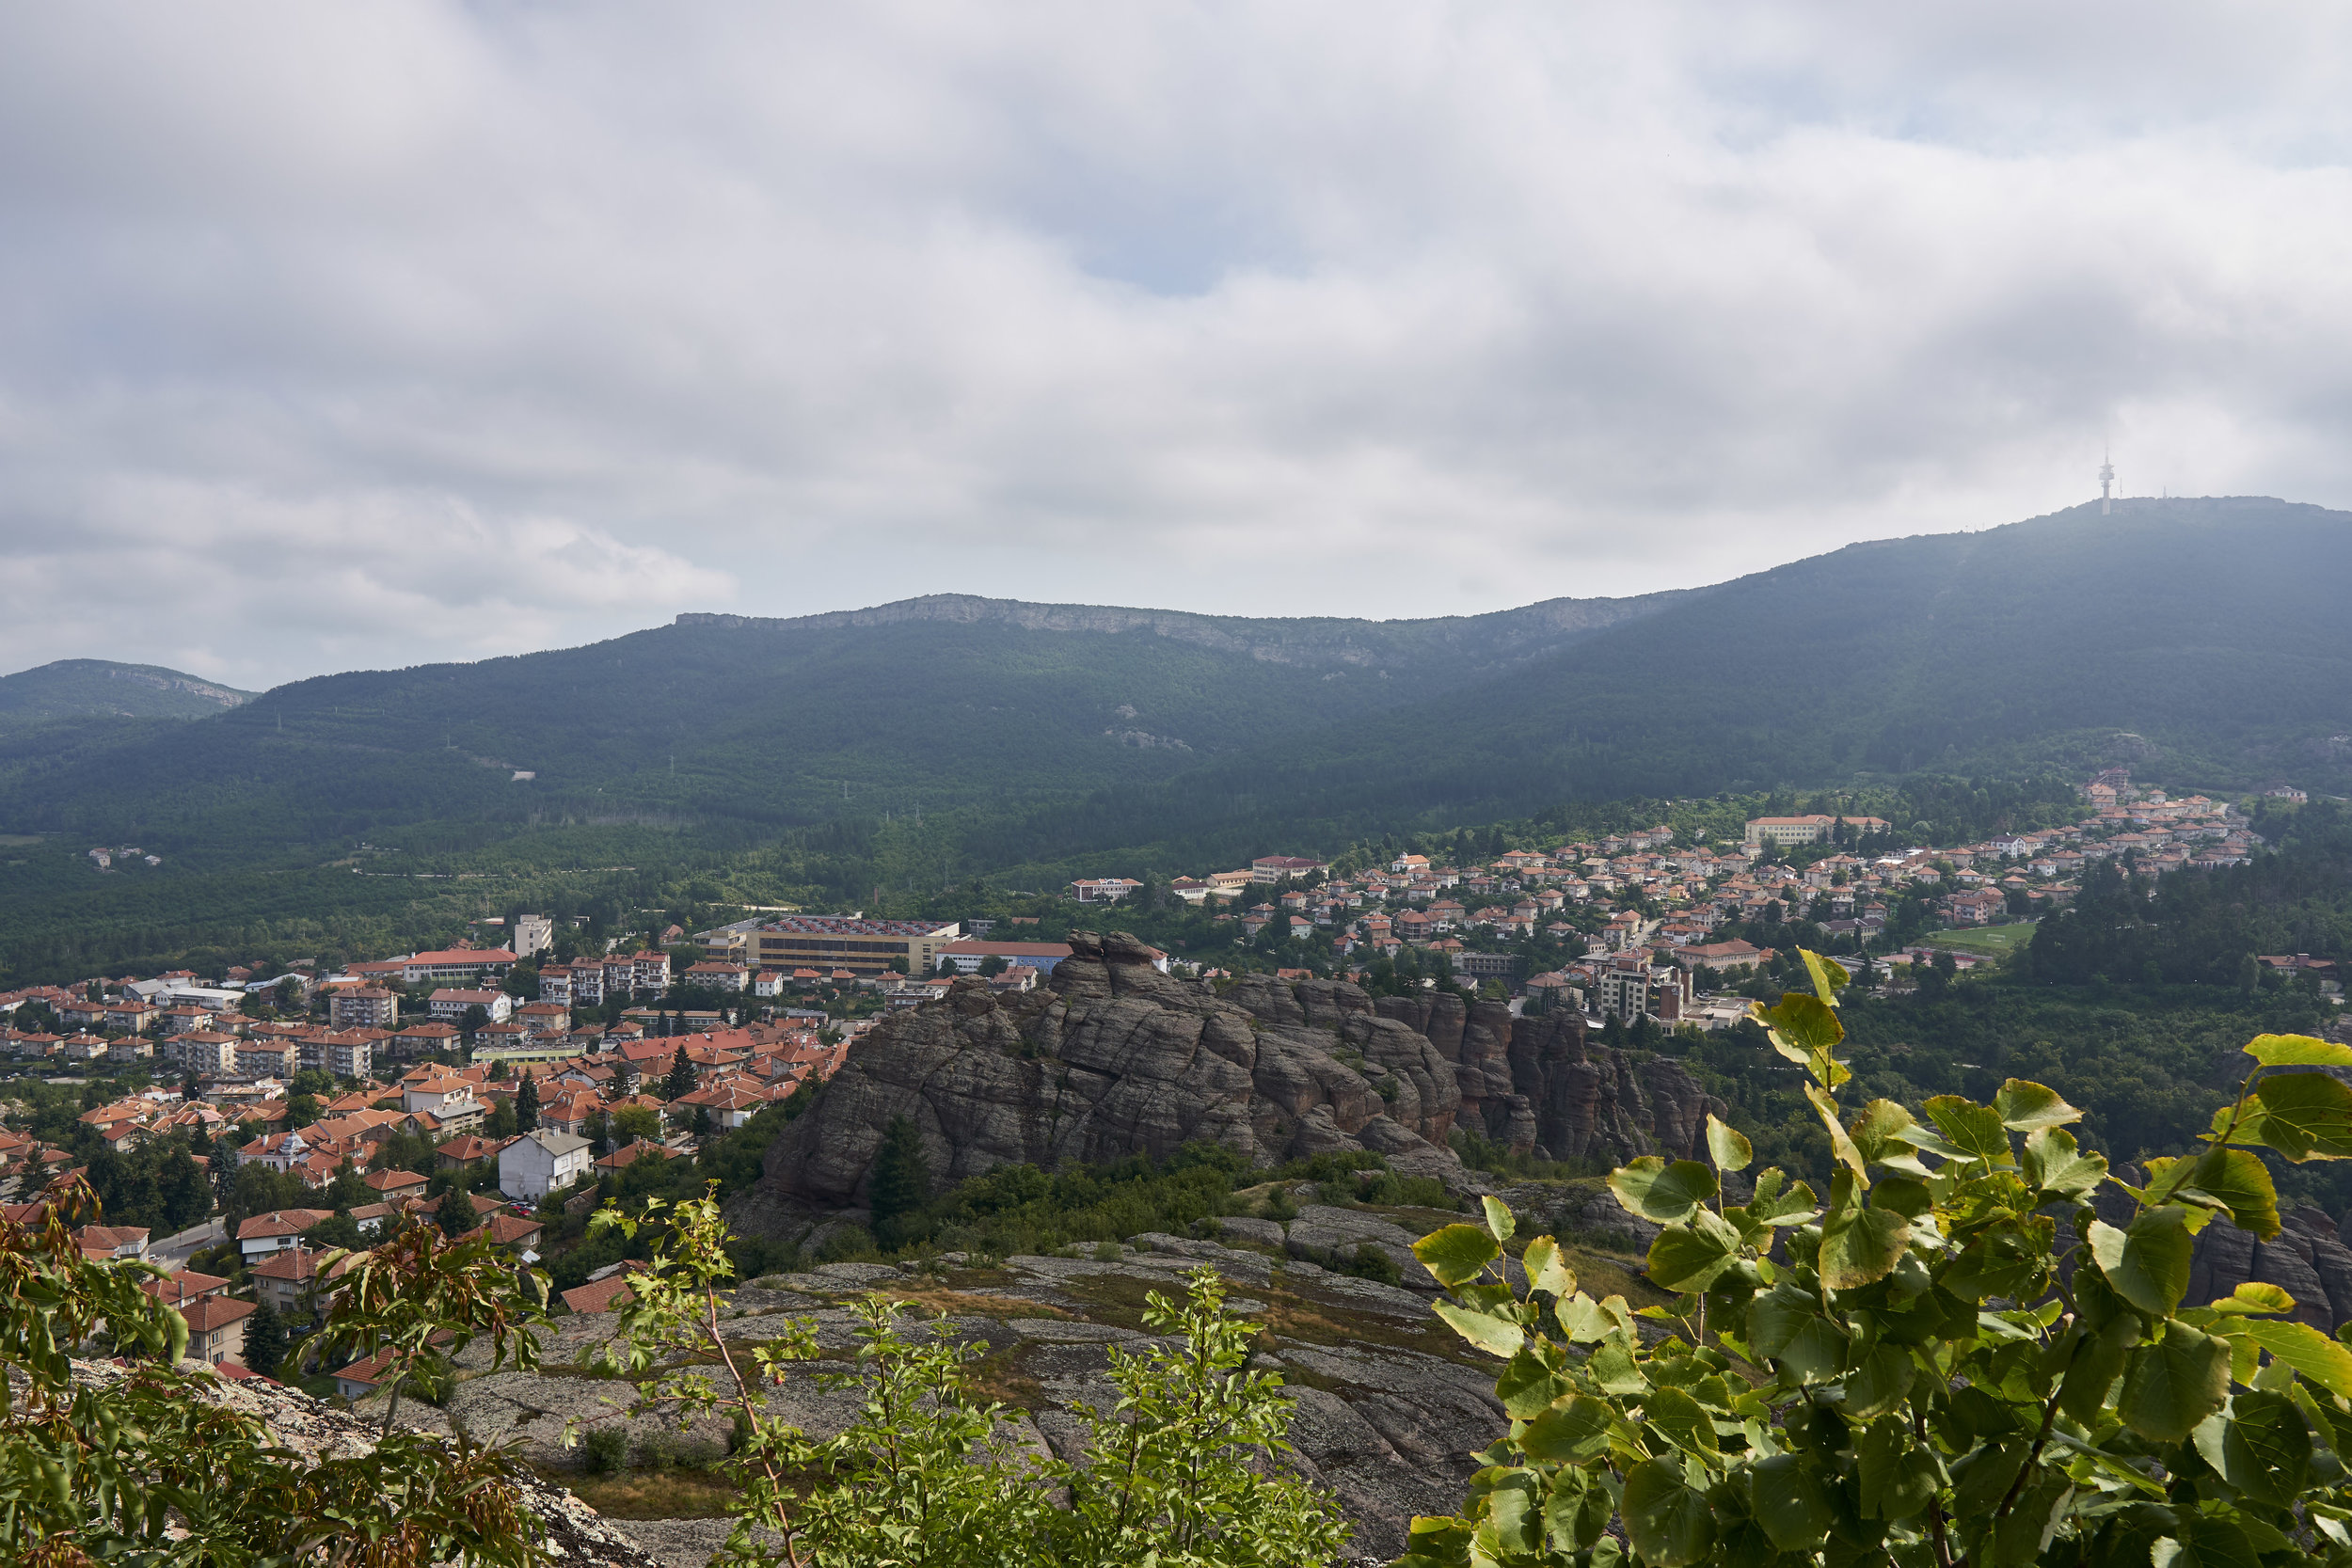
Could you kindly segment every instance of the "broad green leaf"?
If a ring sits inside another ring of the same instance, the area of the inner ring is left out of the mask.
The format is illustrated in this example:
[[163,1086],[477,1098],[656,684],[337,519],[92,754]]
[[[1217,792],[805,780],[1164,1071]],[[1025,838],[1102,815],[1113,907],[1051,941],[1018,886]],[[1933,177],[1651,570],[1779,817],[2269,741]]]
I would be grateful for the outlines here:
[[1882,1418],[1855,1435],[1854,1444],[1860,1485],[1860,1505],[1863,1515],[1897,1523],[1916,1514],[1934,1497],[1942,1480],[1933,1455],[1919,1446],[1907,1427],[1897,1418]]
[[1835,1515],[1819,1479],[1794,1452],[1767,1457],[1750,1467],[1748,1492],[1751,1513],[1777,1547],[1784,1552],[1807,1553],[1817,1548],[1825,1539]]
[[1617,1326],[1599,1304],[1581,1291],[1558,1300],[1554,1312],[1555,1317],[1570,1343],[1588,1343],[1601,1339]]
[[1650,1278],[1663,1289],[1678,1291],[1704,1291],[1739,1259],[1740,1236],[1724,1219],[1709,1211],[1697,1210],[1691,1224],[1669,1226],[1656,1238],[1649,1252],[1646,1266]]
[[2265,1112],[2258,1131],[2263,1142],[2296,1161],[2352,1158],[2352,1088],[2325,1072],[2296,1072],[2263,1077],[2253,1091]]
[[1931,1173],[1918,1159],[1918,1149],[1901,1135],[1917,1124],[1907,1110],[1893,1101],[1882,1099],[1871,1101],[1847,1129],[1853,1145],[1866,1164],[1883,1164],[1909,1174],[1925,1177]]
[[1627,1534],[1636,1553],[1645,1562],[1661,1568],[1678,1568],[1706,1560],[1716,1537],[1715,1523],[1707,1497],[1688,1484],[1679,1463],[1655,1458],[1637,1464],[1626,1476],[1620,1509]]
[[2301,1491],[2312,1453],[2312,1441],[2303,1416],[2290,1398],[2281,1394],[2248,1390],[2233,1397],[2225,1412],[2218,1412],[2199,1425],[2193,1436],[2201,1455],[2235,1488],[2257,1501],[2276,1507],[2291,1506]]
[[2243,1048],[2243,1052],[2268,1068],[2298,1066],[2318,1067],[2352,1067],[2352,1047],[2305,1036],[2266,1034],[2258,1037]]
[[1836,1290],[1856,1289],[1886,1276],[1902,1256],[1910,1238],[1910,1225],[1902,1215],[1883,1209],[1863,1209],[1850,1196],[1836,1191],[1854,1179],[1841,1173],[1834,1185],[1831,1211],[1824,1220],[1817,1265],[1824,1286]]
[[2005,1128],[2024,1132],[2064,1125],[2081,1119],[2083,1113],[2067,1103],[2054,1091],[2038,1083],[2013,1078],[2007,1080],[1995,1095],[1993,1108]]
[[1855,1180],[1867,1187],[1867,1162],[1855,1146],[1839,1119],[1835,1101],[1819,1087],[1808,1084],[1803,1090],[1827,1130],[1834,1157],[1850,1169]]
[[1800,1061],[1826,1055],[1844,1038],[1845,1030],[1834,1007],[1818,998],[1800,992],[1787,992],[1771,1007],[1756,1006],[1753,1011],[1772,1033],[1781,1036],[1787,1044],[1803,1053]]
[[1753,1148],[1746,1137],[1710,1113],[1707,1117],[1706,1134],[1710,1155],[1718,1170],[1727,1172],[1743,1171],[1753,1160]]
[[1490,1475],[1482,1499],[1484,1515],[1477,1538],[1478,1544],[1488,1547],[1493,1555],[1506,1560],[1524,1560],[1540,1549],[1542,1531],[1542,1507],[1535,1475],[1520,1470]]
[[1692,1395],[1677,1387],[1656,1388],[1644,1399],[1644,1418],[1677,1447],[1712,1455],[1720,1451],[1710,1415]]
[[1435,1312],[1470,1344],[1491,1354],[1507,1359],[1516,1356],[1525,1345],[1525,1332],[1518,1324],[1447,1302],[1438,1302],[1434,1308]]
[[1714,1173],[1699,1162],[1680,1160],[1669,1164],[1656,1156],[1643,1156],[1612,1172],[1607,1183],[1624,1209],[1644,1218],[1664,1225],[1687,1219],[1705,1200],[1715,1196],[1719,1188]]
[[1865,1419],[1886,1413],[1899,1403],[1910,1389],[1917,1368],[1905,1347],[1883,1342],[1863,1354],[1845,1377],[1846,1413],[1851,1419]]
[[1466,1284],[1479,1276],[1502,1253],[1499,1244],[1483,1227],[1453,1223],[1413,1243],[1413,1253],[1440,1283],[1450,1288]]
[[1549,1236],[1540,1236],[1530,1242],[1522,1258],[1530,1288],[1564,1300],[1575,1292],[1578,1284],[1555,1239]]
[[2162,1324],[2162,1337],[2129,1353],[2118,1412],[2127,1426],[2143,1436],[2161,1442],[2178,1441],[2220,1406],[2228,1393],[2231,1361],[2228,1344],[2174,1321]]
[[1566,1381],[1533,1351],[1522,1350],[1516,1354],[1498,1378],[1495,1390],[1507,1415],[1517,1419],[1530,1419],[1568,1391]]
[[2291,1294],[2277,1285],[2259,1282],[2244,1282],[2236,1286],[2232,1296],[2214,1300],[2208,1309],[2226,1314],[2248,1315],[2285,1314],[2295,1311],[2296,1303]]
[[2194,1242],[2181,1210],[2169,1207],[2142,1212],[2125,1231],[2093,1220],[2089,1237],[2091,1252],[2106,1280],[2124,1299],[2142,1311],[2158,1318],[2170,1315],[2187,1288]]
[[2128,1352],[2139,1336],[2139,1321],[2132,1314],[2119,1312],[2094,1330],[2085,1332],[2065,1372],[2058,1396],[2058,1409],[2087,1426],[2093,1424],[2108,1394],[2124,1367]]
[[1508,1207],[1492,1196],[1484,1196],[1481,1200],[1487,1229],[1498,1243],[1509,1243],[1515,1233],[1516,1220]]
[[1995,1529],[1994,1557],[2001,1563],[2029,1564],[2041,1560],[2064,1516],[2074,1489],[2067,1473],[2060,1468],[2042,1466],[2010,1505],[2008,1513],[2000,1517]]
[[2352,1400],[2352,1350],[2302,1323],[2249,1318],[2231,1328],[2233,1335],[2252,1341],[2289,1368],[2332,1393]]
[[2079,1152],[2074,1135],[2060,1128],[2044,1128],[2030,1132],[2025,1141],[2021,1173],[2038,1191],[2053,1193],[2068,1198],[2080,1198],[2095,1189],[2107,1176],[2107,1162],[2102,1154]]
[[1851,974],[1838,961],[1806,949],[1799,949],[1819,1001],[1835,1006],[1839,992],[1851,982]]
[[1623,1398],[1638,1397],[1647,1392],[1650,1385],[1630,1349],[1632,1336],[1628,1332],[1613,1334],[1597,1344],[1587,1359],[1586,1368],[1597,1386],[1604,1392]]
[[1818,1199],[1808,1184],[1801,1182],[1785,1190],[1777,1190],[1768,1196],[1762,1195],[1759,1181],[1759,1196],[1745,1208],[1744,1212],[1750,1228],[1782,1227],[1802,1224],[1813,1217],[1819,1208]]
[[1571,1394],[1534,1416],[1519,1434],[1519,1446],[1530,1460],[1541,1464],[1566,1464],[1591,1458],[1607,1451],[1613,1413],[1606,1402]]
[[2153,1568],[2261,1568],[2263,1557],[2242,1528],[2230,1519],[2183,1512],[2172,1535],[2157,1539],[2148,1556]]
[[2198,1156],[2188,1185],[2213,1197],[2227,1207],[2234,1223],[2265,1243],[2276,1238],[2281,1228],[2275,1186],[2260,1156],[2249,1150],[2216,1147]]
[[2010,1163],[2012,1151],[2009,1137],[1998,1114],[1991,1107],[1979,1105],[1955,1095],[1941,1095],[1927,1100],[1923,1107],[1945,1137],[1965,1158],[1982,1161],[1997,1166]]

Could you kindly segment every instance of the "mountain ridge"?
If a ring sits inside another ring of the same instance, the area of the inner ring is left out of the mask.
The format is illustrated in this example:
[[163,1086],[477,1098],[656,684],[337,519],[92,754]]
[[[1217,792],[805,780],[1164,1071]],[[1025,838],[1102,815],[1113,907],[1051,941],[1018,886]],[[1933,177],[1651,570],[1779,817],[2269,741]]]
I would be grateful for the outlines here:
[[241,705],[259,695],[160,666],[86,658],[55,661],[0,676],[0,718],[44,719],[103,715],[113,717],[201,717]]

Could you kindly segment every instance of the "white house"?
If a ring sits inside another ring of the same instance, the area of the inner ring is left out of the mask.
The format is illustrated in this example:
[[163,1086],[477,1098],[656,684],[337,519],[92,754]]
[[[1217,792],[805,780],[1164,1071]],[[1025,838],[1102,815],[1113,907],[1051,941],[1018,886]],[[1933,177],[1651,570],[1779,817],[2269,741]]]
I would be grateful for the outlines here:
[[513,1014],[513,999],[502,991],[448,989],[434,990],[429,1000],[429,1008],[433,1018],[441,1022],[457,1022],[473,1006],[480,1006],[492,1022],[503,1022]]
[[538,1199],[591,1172],[590,1144],[584,1137],[540,1129],[515,1139],[499,1152],[500,1189],[508,1196]]

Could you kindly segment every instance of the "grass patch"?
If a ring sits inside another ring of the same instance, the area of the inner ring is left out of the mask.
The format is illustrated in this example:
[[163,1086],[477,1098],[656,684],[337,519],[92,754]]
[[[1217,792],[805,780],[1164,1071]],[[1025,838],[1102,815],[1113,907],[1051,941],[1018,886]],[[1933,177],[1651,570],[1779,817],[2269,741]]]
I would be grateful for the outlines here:
[[716,1471],[672,1469],[668,1471],[639,1470],[612,1475],[594,1475],[541,1467],[540,1473],[548,1481],[566,1488],[603,1515],[623,1520],[730,1517],[739,1494],[736,1484]]
[[1921,944],[1996,958],[2003,957],[2030,941],[2036,929],[2034,924],[2019,923],[2006,926],[1934,932],[1920,939]]

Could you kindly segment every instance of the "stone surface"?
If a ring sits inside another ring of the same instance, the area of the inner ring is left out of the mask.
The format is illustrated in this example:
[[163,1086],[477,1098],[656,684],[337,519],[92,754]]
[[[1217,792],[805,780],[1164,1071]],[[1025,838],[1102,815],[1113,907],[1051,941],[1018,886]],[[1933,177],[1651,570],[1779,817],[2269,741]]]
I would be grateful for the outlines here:
[[1459,1193],[1487,1190],[1492,1183],[1461,1166],[1446,1144],[1458,1120],[1519,1151],[1609,1165],[1643,1153],[1700,1154],[1706,1114],[1723,1110],[1670,1058],[1639,1062],[1589,1041],[1574,1017],[1515,1020],[1504,1006],[1447,995],[1374,998],[1346,982],[1243,975],[1223,993],[1160,974],[1134,937],[1073,933],[1073,953],[1041,990],[998,996],[977,981],[956,984],[943,1001],[893,1016],[855,1043],[818,1103],[771,1145],[759,1191],[731,1216],[738,1227],[797,1239],[864,1204],[872,1163],[890,1122],[903,1116],[920,1132],[933,1180],[943,1186],[1013,1162],[1047,1167],[1146,1155],[1162,1159],[1194,1139],[1219,1143],[1257,1166],[1326,1152],[1373,1149],[1402,1174],[1434,1176]]
[[[215,1381],[210,1397],[217,1403],[262,1418],[275,1442],[313,1461],[359,1456],[373,1450],[377,1432],[362,1418],[269,1380]],[[645,1548],[628,1528],[605,1519],[564,1489],[525,1472],[514,1478],[524,1504],[541,1523],[542,1542],[551,1568],[660,1568],[677,1559]],[[119,1375],[109,1363],[75,1363],[75,1376],[98,1381]]]
[[[1013,1257],[998,1267],[918,1275],[894,1271],[830,1271],[766,1277],[740,1288],[724,1306],[730,1341],[774,1338],[795,1319],[812,1324],[823,1354],[771,1395],[770,1409],[822,1438],[851,1421],[861,1393],[854,1373],[853,1304],[874,1288],[919,1291],[946,1334],[982,1351],[990,1393],[1019,1407],[1013,1438],[1071,1459],[1082,1454],[1086,1432],[1071,1406],[1113,1404],[1106,1353],[1163,1343],[1142,1319],[1146,1292],[1180,1296],[1191,1273],[1208,1266],[1227,1280],[1229,1309],[1263,1323],[1252,1365],[1281,1373],[1295,1403],[1294,1467],[1335,1493],[1357,1531],[1350,1559],[1385,1560],[1402,1552],[1414,1513],[1452,1512],[1477,1465],[1473,1456],[1505,1429],[1491,1390],[1498,1365],[1467,1347],[1430,1312],[1431,1293],[1335,1273],[1306,1257],[1267,1255],[1182,1236],[1138,1235],[1117,1258]],[[576,1358],[613,1332],[611,1317],[564,1318],[536,1374],[495,1371],[470,1351],[444,1413],[416,1407],[420,1425],[454,1418],[477,1437],[516,1440],[527,1461],[559,1471],[580,1465],[583,1453],[563,1443],[564,1430],[620,1425],[641,1459],[649,1442],[680,1440],[654,1417],[629,1415],[628,1385],[578,1372]],[[1263,1220],[1276,1248],[1293,1254],[1367,1244],[1405,1260],[1406,1279],[1429,1282],[1407,1248],[1428,1223],[1423,1213],[1307,1205],[1288,1225]],[[696,1568],[724,1533],[724,1520],[608,1521],[663,1562]],[[715,1424],[690,1432],[683,1441],[715,1454],[725,1432]],[[1530,1185],[1514,1191],[1561,1201],[1557,1190]]]

